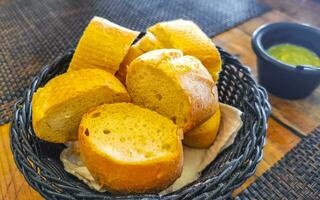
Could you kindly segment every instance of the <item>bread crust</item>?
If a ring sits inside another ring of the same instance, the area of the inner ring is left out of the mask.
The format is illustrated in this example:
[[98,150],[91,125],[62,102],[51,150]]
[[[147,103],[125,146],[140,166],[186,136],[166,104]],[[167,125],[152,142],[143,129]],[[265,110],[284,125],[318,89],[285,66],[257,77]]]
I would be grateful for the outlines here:
[[135,38],[139,35],[139,32],[128,29],[120,26],[111,22],[106,19],[99,17],[94,17],[86,28],[78,44],[70,64],[68,71],[77,70],[85,68],[99,68],[107,71],[113,74],[119,69],[120,64],[123,60]]
[[210,147],[213,143],[214,142],[219,130],[221,114],[218,99],[218,90],[216,86],[213,88],[215,95],[215,103],[213,104],[214,108],[213,108],[215,112],[214,113],[210,118],[203,122],[198,125],[184,135],[183,144],[187,145],[194,148],[206,148]]
[[221,115],[220,110],[218,109],[213,116],[209,118],[209,119],[193,129],[184,135],[184,137],[183,144],[194,148],[208,148],[212,145],[215,140],[218,133],[220,123],[220,119]]
[[216,99],[217,94],[214,89],[215,85],[210,76],[195,72],[191,72],[183,75],[184,76],[179,77],[181,86],[189,98],[189,101],[191,105],[191,116],[190,114],[191,119],[189,124],[184,128],[184,132],[186,133],[193,128],[206,121],[217,111],[217,107],[218,103]]

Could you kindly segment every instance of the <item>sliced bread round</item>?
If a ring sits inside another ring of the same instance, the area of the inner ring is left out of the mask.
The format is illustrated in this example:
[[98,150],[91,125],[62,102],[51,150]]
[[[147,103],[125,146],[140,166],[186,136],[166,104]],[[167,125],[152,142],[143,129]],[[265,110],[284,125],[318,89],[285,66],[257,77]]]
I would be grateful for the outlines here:
[[135,38],[138,36],[139,32],[134,31],[120,26],[111,22],[106,19],[99,17],[94,17],[90,22],[80,40],[74,54],[69,67],[68,71],[81,69],[86,68],[99,68],[107,71],[113,74],[118,70],[120,64],[124,58],[128,51]]
[[216,94],[214,91],[214,81],[206,69],[199,60],[191,56],[183,56],[182,50],[172,49],[162,49],[148,52],[138,57],[129,65],[127,75],[126,85],[133,102],[138,105],[154,110],[170,119],[186,132],[196,126],[208,119],[215,112]]
[[183,162],[182,137],[182,131],[171,121],[155,112],[129,103],[115,103],[102,105],[92,109],[83,116],[79,129],[79,137],[80,153],[89,171],[98,182],[106,187],[109,191],[124,194],[154,192],[158,192],[164,189],[173,183],[181,174]]
[[78,128],[82,115],[91,108],[104,103],[123,102],[129,102],[130,98],[125,88],[118,79],[108,72],[98,69],[81,69],[83,70],[72,71],[58,76],[50,80],[43,88],[39,88],[34,95],[32,101],[32,118],[33,128],[37,136],[42,139],[50,142],[63,143],[68,141],[77,139]]

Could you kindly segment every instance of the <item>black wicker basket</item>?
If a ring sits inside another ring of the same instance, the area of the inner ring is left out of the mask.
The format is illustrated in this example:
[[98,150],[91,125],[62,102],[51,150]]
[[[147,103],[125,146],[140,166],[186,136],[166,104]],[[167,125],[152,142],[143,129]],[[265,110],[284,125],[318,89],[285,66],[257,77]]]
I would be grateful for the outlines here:
[[244,123],[233,145],[232,145],[220,154],[215,161],[208,166],[202,173],[201,177],[196,181],[175,192],[161,196],[157,194],[122,196],[115,196],[108,192],[100,193],[90,189],[90,188],[73,176],[65,172],[62,164],[59,159],[60,152],[66,147],[62,144],[55,144],[46,142],[41,140],[36,137],[33,131],[31,120],[32,109],[31,104],[33,94],[38,88],[46,84],[46,82],[58,74],[65,72],[72,57],[73,51],[68,52],[50,65],[45,66],[34,79],[30,87],[26,92],[24,98],[17,103],[15,107],[15,112],[10,132],[11,142],[11,147],[14,157],[17,166],[23,174],[28,183],[44,197],[48,199],[164,199],[225,199],[231,196],[232,192],[243,183],[246,179],[254,174],[257,165],[262,158],[265,141],[267,123],[267,119],[270,113],[270,108],[265,90],[257,85],[251,74],[249,69],[245,67],[233,56],[219,48],[223,61],[223,67],[218,84],[219,94],[219,100],[224,103],[234,106],[240,109],[243,113],[242,119]]

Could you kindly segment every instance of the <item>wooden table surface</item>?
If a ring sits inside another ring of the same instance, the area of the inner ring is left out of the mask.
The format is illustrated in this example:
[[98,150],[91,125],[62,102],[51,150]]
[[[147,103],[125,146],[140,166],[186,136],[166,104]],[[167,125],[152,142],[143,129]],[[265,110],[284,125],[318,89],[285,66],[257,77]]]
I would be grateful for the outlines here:
[[[272,106],[272,117],[268,120],[267,141],[264,151],[264,156],[256,171],[255,175],[247,180],[240,188],[235,191],[233,196],[240,192],[271,167],[289,151],[305,136],[312,130],[320,125],[320,87],[314,93],[305,99],[292,101],[282,99],[272,95],[269,96],[270,102]],[[256,75],[256,58],[251,47],[251,33],[262,24],[281,21],[290,21],[306,23],[320,27],[319,15],[320,11],[320,4],[313,0],[262,0],[272,7],[272,10],[214,37],[213,40],[215,44],[238,56],[243,63],[251,68],[254,75]],[[0,199],[34,199],[32,200],[43,199],[40,195],[30,187],[16,167],[13,159],[9,144],[9,134],[8,132],[9,124],[0,127]]]

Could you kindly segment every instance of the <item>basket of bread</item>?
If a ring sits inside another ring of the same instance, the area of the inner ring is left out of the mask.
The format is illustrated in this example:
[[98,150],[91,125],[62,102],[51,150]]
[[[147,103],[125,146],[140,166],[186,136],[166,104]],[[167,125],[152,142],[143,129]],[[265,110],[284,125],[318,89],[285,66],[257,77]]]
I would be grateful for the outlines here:
[[230,197],[233,191],[255,172],[256,167],[262,157],[268,117],[270,113],[270,108],[265,90],[258,85],[252,76],[249,69],[241,64],[236,58],[215,45],[196,24],[191,21],[179,19],[155,24],[142,33],[122,27],[100,17],[94,17],[87,26],[75,50],[71,50],[44,67],[34,78],[24,97],[17,102],[10,131],[11,147],[16,164],[30,185],[47,199],[224,199]]

